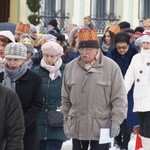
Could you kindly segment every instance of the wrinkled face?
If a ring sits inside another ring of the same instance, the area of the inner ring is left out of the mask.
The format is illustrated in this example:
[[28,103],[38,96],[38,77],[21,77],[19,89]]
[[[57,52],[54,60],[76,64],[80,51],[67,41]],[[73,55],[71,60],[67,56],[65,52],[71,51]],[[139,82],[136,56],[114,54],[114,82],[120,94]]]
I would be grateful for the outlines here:
[[109,32],[106,32],[105,35],[105,40],[107,45],[110,45],[111,43],[111,38]]
[[149,50],[150,48],[150,42],[142,42],[142,46],[143,50]]
[[116,46],[117,50],[120,55],[125,55],[126,53],[129,49],[129,45],[125,42],[120,42],[116,44]]
[[59,55],[51,55],[47,53],[43,53],[43,57],[45,62],[47,65],[51,65],[51,66],[55,64],[56,62],[60,57]]
[[18,68],[23,64],[25,60],[23,59],[18,59],[10,58],[6,58],[6,64],[7,64],[9,69],[12,70],[14,70]]
[[80,48],[79,50],[81,57],[82,61],[86,63],[90,63],[96,60],[96,56],[98,52],[98,49],[96,48]]
[[7,44],[1,41],[0,42],[0,57],[3,58],[4,58],[4,50]]

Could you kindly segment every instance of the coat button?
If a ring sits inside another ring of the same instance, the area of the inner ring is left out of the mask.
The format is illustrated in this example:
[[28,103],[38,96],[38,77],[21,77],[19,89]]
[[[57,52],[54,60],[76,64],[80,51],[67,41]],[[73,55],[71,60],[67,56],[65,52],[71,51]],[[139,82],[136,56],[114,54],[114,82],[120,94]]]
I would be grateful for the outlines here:
[[139,73],[143,73],[142,69],[141,71],[140,69]]
[[147,62],[147,66],[150,66],[150,62]]
[[141,79],[137,79],[137,82],[141,81],[139,80]]

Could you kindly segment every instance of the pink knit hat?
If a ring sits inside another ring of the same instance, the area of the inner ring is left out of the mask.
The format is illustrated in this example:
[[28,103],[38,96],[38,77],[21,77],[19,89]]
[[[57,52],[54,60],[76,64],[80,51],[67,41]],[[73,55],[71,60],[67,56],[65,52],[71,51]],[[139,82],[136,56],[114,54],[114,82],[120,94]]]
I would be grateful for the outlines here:
[[63,54],[63,49],[57,42],[53,41],[49,41],[47,42],[43,45],[42,45],[41,49],[43,53],[45,53],[56,56],[57,55],[58,55],[62,56]]

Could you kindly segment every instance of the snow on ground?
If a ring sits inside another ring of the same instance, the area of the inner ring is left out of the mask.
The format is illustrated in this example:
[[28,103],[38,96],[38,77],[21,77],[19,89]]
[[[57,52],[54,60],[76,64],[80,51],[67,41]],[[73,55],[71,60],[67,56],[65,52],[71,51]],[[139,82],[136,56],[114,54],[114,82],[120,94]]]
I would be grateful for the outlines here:
[[[135,143],[136,135],[134,134],[131,135],[131,141],[130,139],[128,150],[134,150],[135,148]],[[63,145],[62,150],[72,150],[72,144],[71,140],[69,140],[63,143]],[[117,149],[116,148],[116,150],[117,150]]]

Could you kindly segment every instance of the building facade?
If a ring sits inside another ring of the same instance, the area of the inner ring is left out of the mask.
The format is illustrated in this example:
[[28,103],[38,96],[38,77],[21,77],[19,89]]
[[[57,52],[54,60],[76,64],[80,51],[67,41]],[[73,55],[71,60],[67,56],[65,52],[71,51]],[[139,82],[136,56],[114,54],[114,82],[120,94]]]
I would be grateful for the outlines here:
[[[111,22],[115,22],[126,21],[130,22],[133,29],[134,28],[140,25],[141,21],[146,18],[150,18],[150,11],[149,7],[150,5],[150,1],[148,0],[94,0],[41,0],[41,8],[39,13],[41,17],[41,26],[45,26],[46,27],[49,20],[53,18],[57,19],[59,23],[59,27],[64,31],[68,24],[73,23],[80,25],[82,25],[84,16],[90,15],[92,19],[100,30],[107,24]],[[28,17],[31,13],[28,8],[26,4],[26,0],[0,0],[2,5],[1,6],[1,10],[2,10],[0,18],[0,22],[9,21],[9,22],[17,24],[19,21],[28,22]]]

